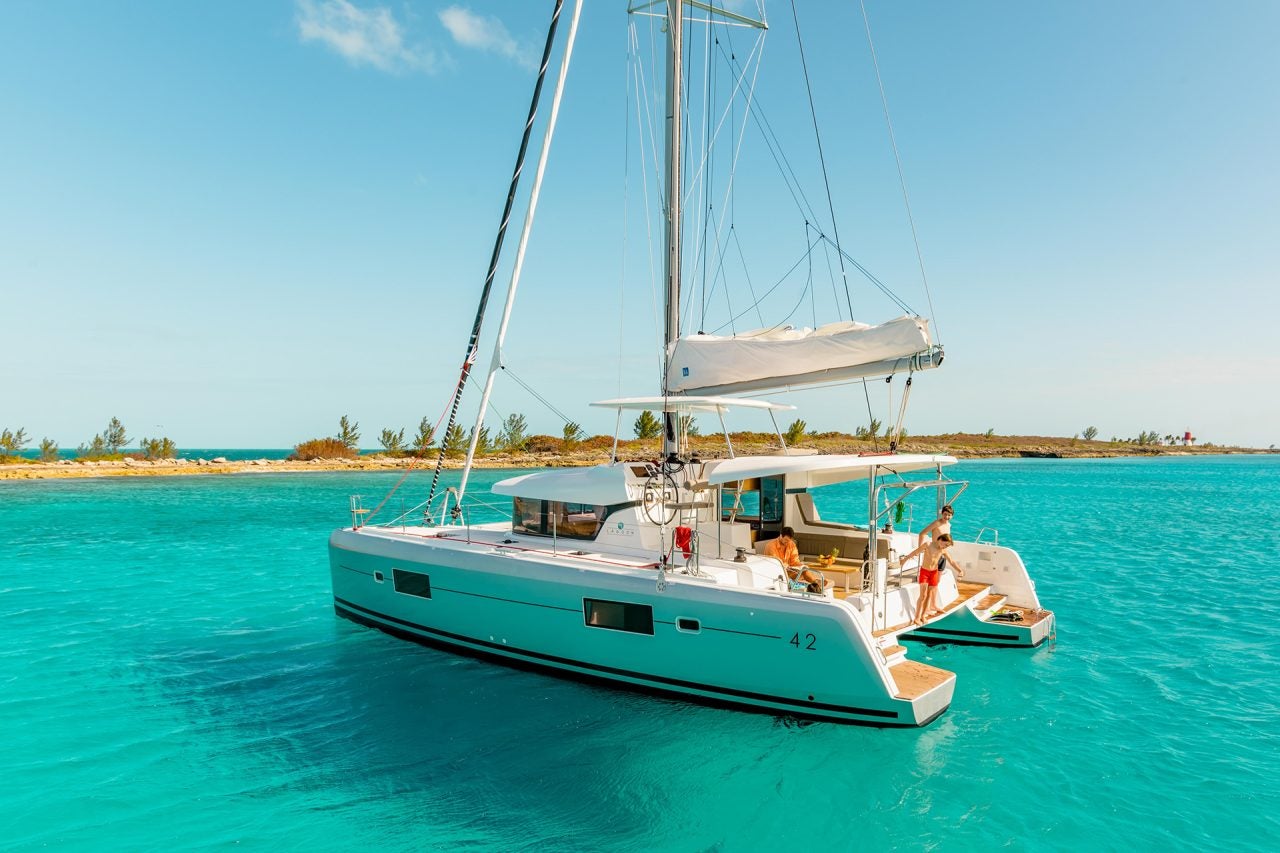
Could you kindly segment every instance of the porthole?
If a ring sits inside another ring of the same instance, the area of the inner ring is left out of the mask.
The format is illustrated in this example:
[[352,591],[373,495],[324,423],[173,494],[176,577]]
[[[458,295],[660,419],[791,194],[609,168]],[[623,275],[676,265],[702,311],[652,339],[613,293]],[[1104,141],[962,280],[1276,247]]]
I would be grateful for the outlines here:
[[677,618],[676,626],[679,631],[689,633],[700,633],[700,623],[698,619],[683,617]]
[[379,570],[375,570],[373,573],[373,577],[376,582],[380,583],[384,582],[384,577],[383,573]]

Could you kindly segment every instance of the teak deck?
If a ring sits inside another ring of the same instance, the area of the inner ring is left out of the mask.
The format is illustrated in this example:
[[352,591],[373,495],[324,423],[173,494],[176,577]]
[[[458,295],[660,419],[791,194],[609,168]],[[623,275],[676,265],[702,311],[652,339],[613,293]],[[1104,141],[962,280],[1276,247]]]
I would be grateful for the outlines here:
[[955,673],[915,661],[905,660],[890,667],[890,671],[898,690],[895,696],[902,699],[916,699],[934,688],[955,678]]

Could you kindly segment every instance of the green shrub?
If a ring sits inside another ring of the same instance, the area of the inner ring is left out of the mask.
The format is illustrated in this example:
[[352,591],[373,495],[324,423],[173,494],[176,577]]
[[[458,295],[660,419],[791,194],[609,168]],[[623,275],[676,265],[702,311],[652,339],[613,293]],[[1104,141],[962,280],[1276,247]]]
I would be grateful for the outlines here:
[[338,438],[326,437],[305,441],[295,446],[294,451],[288,458],[291,460],[308,461],[315,459],[353,459],[358,458],[358,453],[352,448]]
[[142,438],[140,446],[146,459],[172,459],[176,457],[177,451],[175,443],[170,439],[166,437],[155,439]]

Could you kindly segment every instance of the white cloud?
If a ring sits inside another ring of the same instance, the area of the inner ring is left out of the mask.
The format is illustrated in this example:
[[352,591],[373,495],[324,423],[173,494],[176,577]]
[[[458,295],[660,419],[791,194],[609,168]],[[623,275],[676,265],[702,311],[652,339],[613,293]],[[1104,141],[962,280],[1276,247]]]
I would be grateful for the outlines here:
[[537,68],[538,54],[530,46],[522,45],[513,38],[499,19],[495,17],[478,15],[463,6],[448,6],[439,13],[439,19],[457,43],[463,46],[500,55],[528,68]]
[[299,34],[303,41],[318,41],[341,55],[354,65],[366,64],[385,71],[419,70],[433,73],[441,66],[441,57],[428,48],[412,48],[406,45],[402,28],[386,7],[361,8],[348,0],[297,0]]

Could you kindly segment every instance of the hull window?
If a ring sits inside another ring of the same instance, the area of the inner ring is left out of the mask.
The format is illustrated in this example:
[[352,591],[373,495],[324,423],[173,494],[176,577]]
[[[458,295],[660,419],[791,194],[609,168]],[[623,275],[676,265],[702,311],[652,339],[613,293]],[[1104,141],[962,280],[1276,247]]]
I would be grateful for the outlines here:
[[652,606],[591,599],[584,599],[584,617],[586,626],[650,635],[654,635]]
[[700,623],[697,619],[681,617],[677,621],[677,629],[682,632],[695,633],[700,632]]
[[405,594],[431,599],[430,576],[398,569],[393,569],[393,584],[396,591]]

